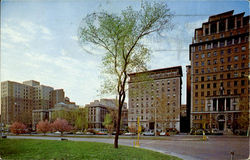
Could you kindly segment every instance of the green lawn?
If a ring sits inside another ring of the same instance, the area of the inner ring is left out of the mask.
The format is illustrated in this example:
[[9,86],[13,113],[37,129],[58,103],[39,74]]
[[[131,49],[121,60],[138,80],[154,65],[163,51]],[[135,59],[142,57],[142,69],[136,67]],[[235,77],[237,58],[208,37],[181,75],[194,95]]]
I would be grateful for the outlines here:
[[124,146],[119,146],[119,149],[114,149],[112,144],[99,143],[93,142],[83,142],[67,141],[45,140],[18,139],[0,139],[0,157],[3,159],[21,159],[30,160],[28,159],[37,160],[42,159],[42,160],[46,159],[53,160],[70,160],[75,159],[79,160],[84,159],[107,160],[120,160],[118,159],[127,160],[160,160],[160,159],[165,160],[173,160],[180,159],[175,157],[152,151],[139,148],[130,147]]

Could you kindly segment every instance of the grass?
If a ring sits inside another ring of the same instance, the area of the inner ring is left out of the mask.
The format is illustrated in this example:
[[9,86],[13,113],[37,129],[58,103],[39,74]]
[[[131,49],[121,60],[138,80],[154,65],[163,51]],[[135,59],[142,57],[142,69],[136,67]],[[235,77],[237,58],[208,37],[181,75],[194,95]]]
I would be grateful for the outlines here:
[[85,142],[67,141],[45,140],[18,139],[0,139],[0,157],[3,159],[11,159],[18,160],[16,159],[31,160],[29,159],[44,160],[48,159],[51,160],[80,160],[84,159],[107,160],[165,160],[179,160],[179,158],[152,151],[144,149],[124,146],[120,145],[118,149],[113,148],[112,144],[99,143],[95,142]]

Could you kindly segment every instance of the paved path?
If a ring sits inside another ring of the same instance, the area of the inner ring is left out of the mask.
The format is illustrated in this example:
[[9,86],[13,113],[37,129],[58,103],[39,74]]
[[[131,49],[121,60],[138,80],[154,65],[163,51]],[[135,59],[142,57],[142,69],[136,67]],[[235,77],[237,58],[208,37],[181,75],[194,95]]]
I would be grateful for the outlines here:
[[[209,141],[199,141],[200,136],[188,136],[174,136],[170,137],[166,140],[140,140],[140,144],[141,148],[144,148],[153,150],[182,158],[185,160],[231,160],[230,152],[233,151],[235,152],[234,160],[243,159],[247,159],[249,156],[249,137],[238,137],[234,136],[230,137],[226,136],[209,136]],[[77,138],[67,137],[67,139],[75,141],[87,141],[94,142],[113,143],[113,139],[107,138]],[[46,137],[24,136],[8,136],[8,138],[16,138],[39,139],[60,140],[60,137]],[[134,140],[130,139],[119,139],[119,144],[123,145],[132,146]]]

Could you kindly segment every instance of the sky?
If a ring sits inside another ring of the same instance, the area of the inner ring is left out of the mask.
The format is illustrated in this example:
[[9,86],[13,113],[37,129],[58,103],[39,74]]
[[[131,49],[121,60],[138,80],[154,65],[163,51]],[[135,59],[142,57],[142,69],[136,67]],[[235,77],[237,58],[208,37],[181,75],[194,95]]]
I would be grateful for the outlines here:
[[[101,77],[101,55],[102,50],[97,50],[98,54],[88,54],[79,43],[77,34],[80,23],[85,16],[90,13],[106,10],[111,13],[118,14],[129,6],[132,6],[134,10],[139,10],[141,1],[137,0],[35,0],[1,0],[1,81],[12,80],[10,81],[22,82],[28,80],[35,80],[44,85],[50,86],[56,89],[63,88],[67,97],[79,105],[84,105],[101,98],[112,98],[112,96],[100,95]],[[182,104],[186,104],[186,65],[190,65],[189,58],[189,46],[192,42],[192,38],[194,34],[194,29],[201,27],[202,23],[207,21],[209,16],[232,10],[234,10],[234,14],[245,12],[245,15],[249,15],[249,2],[244,0],[232,1],[206,1],[202,0],[198,1],[172,1],[165,1],[174,15],[173,22],[174,26],[172,30],[165,33],[163,37],[159,38],[147,38],[143,41],[151,51],[151,60],[148,65],[148,70],[182,65],[183,72],[182,99]]]

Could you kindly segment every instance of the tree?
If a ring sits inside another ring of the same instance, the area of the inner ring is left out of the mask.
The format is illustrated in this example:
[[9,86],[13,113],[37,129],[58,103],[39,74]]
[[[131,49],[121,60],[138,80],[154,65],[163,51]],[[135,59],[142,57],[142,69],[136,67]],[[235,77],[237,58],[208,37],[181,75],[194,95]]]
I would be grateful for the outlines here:
[[87,107],[85,108],[80,108],[74,111],[74,113],[75,117],[74,115],[75,127],[76,129],[80,129],[82,131],[88,128],[88,111]]
[[64,119],[59,119],[59,118],[53,122],[51,126],[53,127],[51,128],[55,131],[57,131],[61,132],[61,136],[64,134],[62,133],[68,131],[72,130],[72,126],[68,124],[68,121]]
[[239,117],[237,119],[236,123],[238,128],[243,130],[247,132],[249,132],[249,113],[250,115],[249,108],[249,104],[248,97],[242,97],[238,105],[239,105],[239,111],[240,109]]
[[110,114],[106,114],[105,118],[104,119],[103,125],[105,126],[109,133],[110,134],[112,134],[113,128],[113,123],[112,118]]
[[170,22],[172,15],[169,10],[166,3],[152,3],[143,2],[139,11],[135,11],[130,7],[122,11],[120,15],[111,14],[107,12],[102,12],[89,14],[84,18],[80,27],[79,28],[79,39],[83,46],[84,47],[92,44],[105,50],[102,60],[103,68],[102,66],[105,79],[102,88],[102,94],[112,94],[118,96],[118,114],[115,139],[114,142],[114,147],[118,149],[118,142],[120,126],[122,107],[126,97],[128,74],[137,71],[145,71],[147,67],[146,63],[149,61],[150,57],[149,49],[141,42],[144,37],[154,33],[160,33],[164,30],[170,28]]
[[10,127],[10,128],[11,133],[18,135],[18,134],[25,133],[26,126],[22,123],[20,122],[14,122]]
[[49,120],[44,120],[46,121],[39,121],[39,123],[37,125],[37,131],[40,132],[44,133],[44,136],[47,132],[51,131],[51,124],[47,121]]

